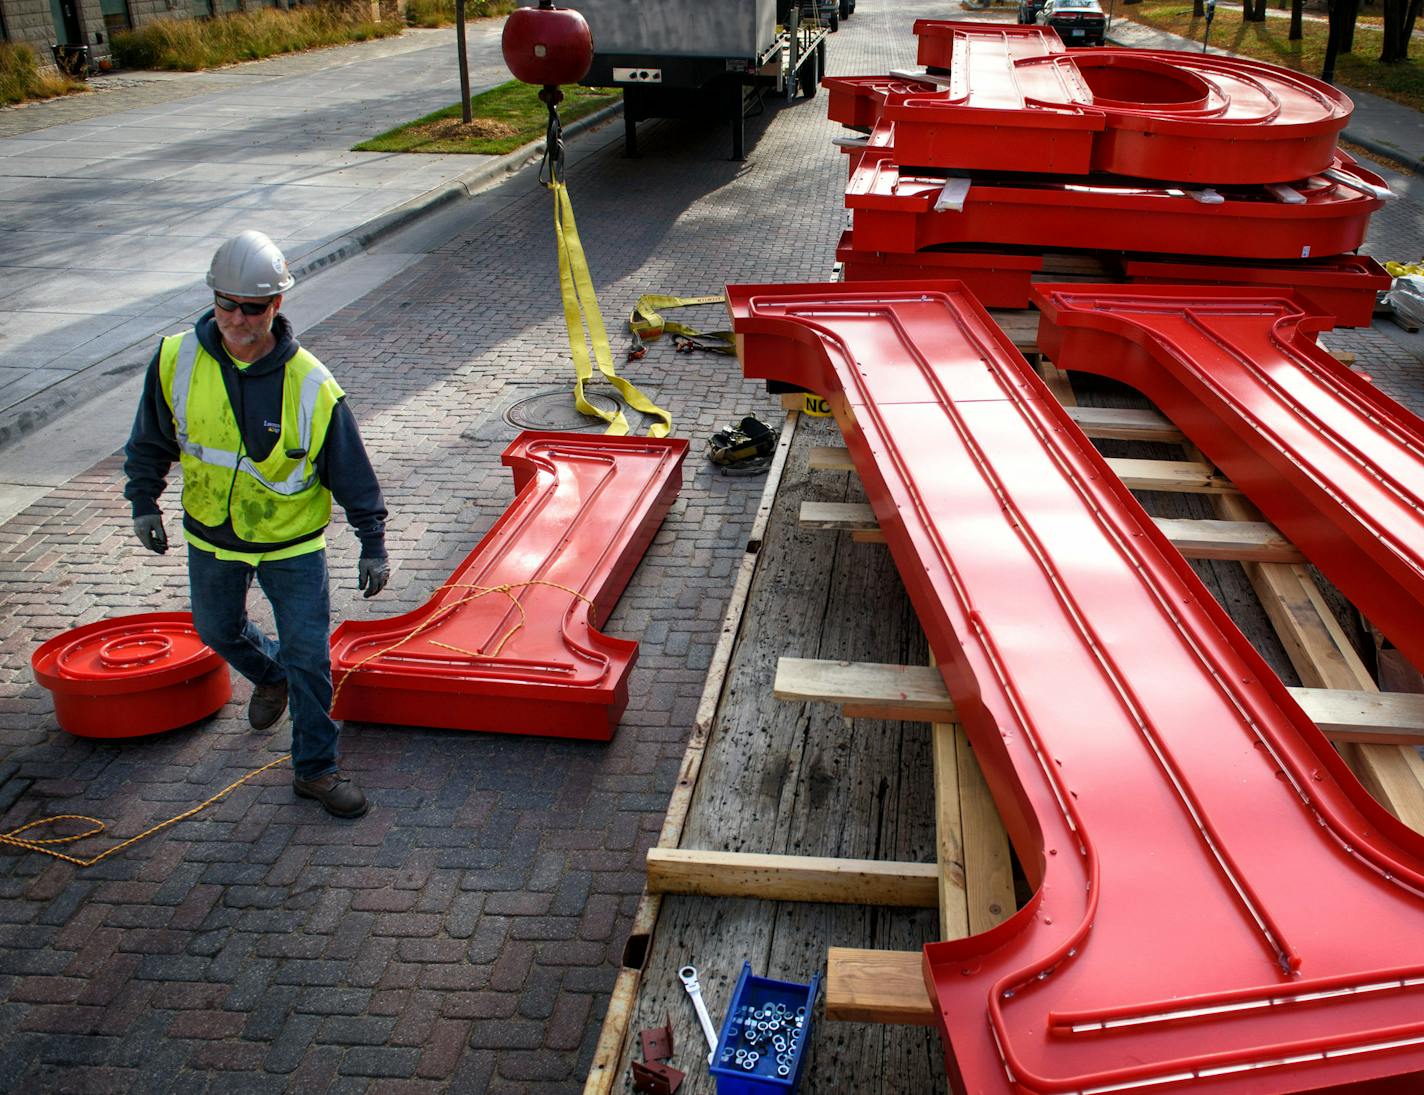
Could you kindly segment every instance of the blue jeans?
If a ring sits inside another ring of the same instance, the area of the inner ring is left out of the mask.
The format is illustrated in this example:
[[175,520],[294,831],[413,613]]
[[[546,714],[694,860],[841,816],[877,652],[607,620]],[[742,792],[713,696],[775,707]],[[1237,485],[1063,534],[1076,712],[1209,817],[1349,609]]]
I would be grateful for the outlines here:
[[[215,554],[189,545],[190,599],[195,625],[201,639],[255,686],[288,682],[293,766],[298,779],[311,780],[336,770],[339,727],[329,715],[332,698],[329,635],[329,584],[324,550],[276,561],[264,561],[255,568],[243,562],[219,560]],[[246,600],[254,575],[272,606],[278,635],[276,643],[265,635],[247,617]]]

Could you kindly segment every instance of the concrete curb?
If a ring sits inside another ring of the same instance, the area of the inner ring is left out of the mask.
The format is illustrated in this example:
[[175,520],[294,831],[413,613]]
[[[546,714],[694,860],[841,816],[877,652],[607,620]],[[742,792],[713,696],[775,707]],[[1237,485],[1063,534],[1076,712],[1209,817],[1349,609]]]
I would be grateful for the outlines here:
[[[489,158],[451,180],[416,197],[297,258],[291,269],[299,281],[359,254],[377,242],[456,201],[467,199],[492,180],[519,170],[533,158],[543,155],[545,142],[541,139],[500,157]],[[0,413],[0,449],[10,445],[68,411],[133,375],[143,366],[117,360],[154,343],[155,335],[147,335]],[[563,130],[565,138],[573,139],[623,112],[621,101],[569,124]],[[203,308],[177,322],[187,322],[202,314]]]
[[[534,157],[542,157],[546,142],[538,140],[500,157],[491,159],[373,219],[302,257],[291,271],[298,279],[334,265],[360,252],[382,239],[453,202],[467,198],[490,181],[502,175],[515,173]],[[573,138],[622,113],[622,102],[617,102],[570,124],[563,129],[565,138]]]
[[1366,150],[1373,154],[1416,173],[1424,174],[1424,160],[1411,156],[1394,146],[1374,138],[1358,135],[1347,128],[1341,135],[1341,140]]

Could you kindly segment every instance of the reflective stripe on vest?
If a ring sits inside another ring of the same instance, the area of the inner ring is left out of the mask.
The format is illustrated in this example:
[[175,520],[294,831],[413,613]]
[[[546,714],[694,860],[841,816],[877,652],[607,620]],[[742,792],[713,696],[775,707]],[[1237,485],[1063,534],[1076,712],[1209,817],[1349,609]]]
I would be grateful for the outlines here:
[[[302,475],[302,464],[298,464],[284,481],[273,481],[266,478],[248,456],[195,443],[189,438],[187,410],[190,386],[197,359],[200,340],[192,333],[182,336],[172,384],[172,405],[177,443],[184,453],[203,463],[248,474],[276,494],[291,496],[308,489],[318,480],[314,467],[311,475]],[[325,367],[318,364],[312,367],[303,379],[300,394],[298,416],[300,447],[310,453],[313,439],[313,421],[322,386],[333,377]]]

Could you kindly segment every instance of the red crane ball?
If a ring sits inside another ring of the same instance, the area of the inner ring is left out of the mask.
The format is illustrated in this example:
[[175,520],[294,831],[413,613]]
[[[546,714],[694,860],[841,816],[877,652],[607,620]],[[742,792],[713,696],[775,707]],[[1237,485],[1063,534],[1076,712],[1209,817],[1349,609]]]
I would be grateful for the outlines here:
[[508,68],[517,79],[527,84],[548,86],[578,83],[589,70],[593,57],[593,44],[588,24],[579,12],[568,9],[558,9],[550,5],[537,8],[518,8],[508,16],[502,35],[502,52]]

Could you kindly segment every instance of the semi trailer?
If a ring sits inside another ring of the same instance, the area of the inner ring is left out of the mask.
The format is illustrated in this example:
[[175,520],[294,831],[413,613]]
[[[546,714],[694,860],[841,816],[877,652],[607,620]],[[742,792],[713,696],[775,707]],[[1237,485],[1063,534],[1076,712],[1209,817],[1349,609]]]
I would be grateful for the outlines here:
[[799,90],[806,97],[814,96],[825,67],[828,34],[855,8],[852,0],[674,0],[572,0],[589,25],[594,45],[594,63],[582,82],[587,86],[618,87],[623,91],[626,152],[637,155],[637,123],[652,118],[716,118],[731,123],[733,159],[745,159],[745,118],[750,100],[769,91],[791,100]]

